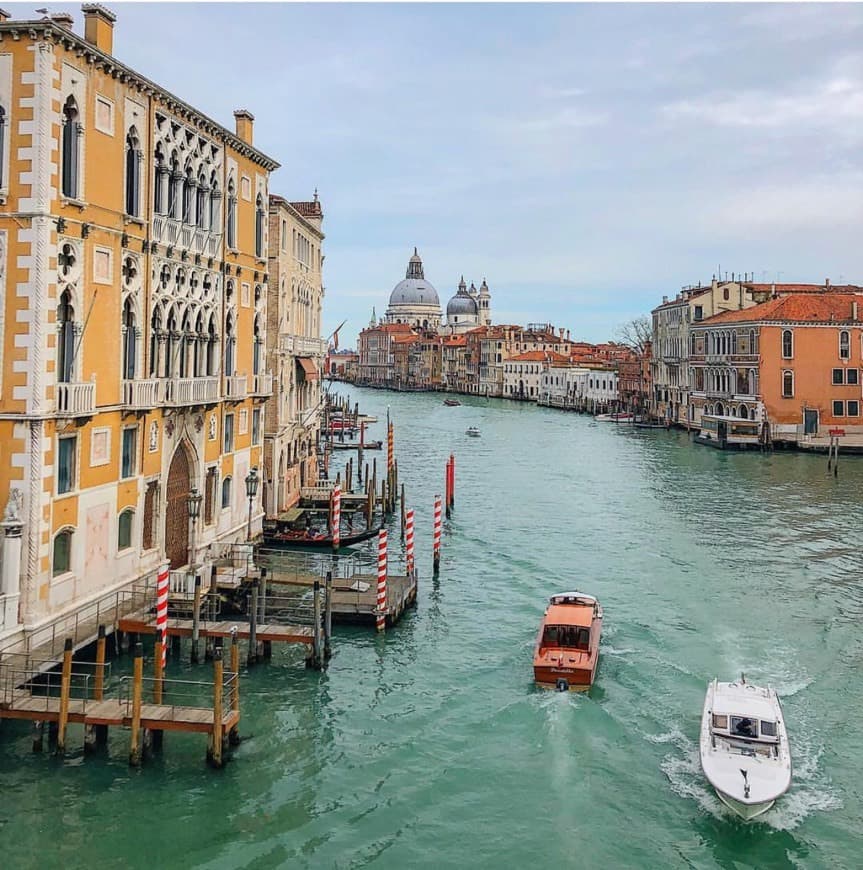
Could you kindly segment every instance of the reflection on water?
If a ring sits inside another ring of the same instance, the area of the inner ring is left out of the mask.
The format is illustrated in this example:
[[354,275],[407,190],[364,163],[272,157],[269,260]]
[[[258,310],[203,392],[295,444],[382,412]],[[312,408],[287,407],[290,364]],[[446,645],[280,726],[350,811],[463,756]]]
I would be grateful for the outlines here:
[[[861,574],[856,545],[863,533],[857,502],[863,479],[863,460],[846,459],[835,480],[822,457],[723,453],[692,445],[686,433],[636,430],[517,403],[466,399],[461,407],[444,407],[438,396],[350,390],[352,400],[385,421],[387,405],[394,416],[400,473],[416,517],[419,607],[384,637],[362,628],[337,628],[331,665],[324,675],[305,670],[299,648],[275,649],[272,662],[243,675],[241,732],[248,737],[221,775],[203,769],[203,741],[168,734],[162,759],[136,774],[126,768],[127,735],[111,735],[110,758],[56,762],[30,754],[27,728],[4,723],[0,737],[4,798],[0,811],[0,838],[14,866],[26,866],[43,842],[55,844],[56,866],[96,862],[107,867],[132,865],[143,854],[166,865],[179,853],[196,867],[326,867],[573,866],[574,854],[611,866],[713,867],[856,866],[863,739],[846,721],[863,700],[857,669],[860,657]],[[732,677],[740,673],[775,686],[783,701],[795,770],[793,789],[759,822],[747,825],[731,817],[702,779],[696,740],[707,681]],[[532,685],[531,646],[549,594],[574,587],[597,594],[605,609],[598,681],[588,695],[539,691]],[[457,457],[456,510],[445,530],[440,578],[431,578],[431,512],[450,451]],[[469,425],[480,427],[482,439],[465,437]]]

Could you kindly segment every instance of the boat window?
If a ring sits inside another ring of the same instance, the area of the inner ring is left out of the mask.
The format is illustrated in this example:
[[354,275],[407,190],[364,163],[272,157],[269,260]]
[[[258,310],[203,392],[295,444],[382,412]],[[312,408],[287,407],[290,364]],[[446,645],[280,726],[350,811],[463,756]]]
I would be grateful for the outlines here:
[[731,731],[732,735],[747,738],[757,738],[757,732],[756,721],[747,717],[743,717],[731,716]]
[[588,628],[578,628],[575,646],[580,649],[587,650],[589,649],[589,645],[590,633]]
[[559,642],[558,631],[558,626],[546,626],[543,639],[545,644],[556,644]]
[[728,716],[726,715],[713,714],[713,727],[720,729],[728,729]]
[[777,737],[777,722],[761,720],[760,725],[761,735],[764,737]]

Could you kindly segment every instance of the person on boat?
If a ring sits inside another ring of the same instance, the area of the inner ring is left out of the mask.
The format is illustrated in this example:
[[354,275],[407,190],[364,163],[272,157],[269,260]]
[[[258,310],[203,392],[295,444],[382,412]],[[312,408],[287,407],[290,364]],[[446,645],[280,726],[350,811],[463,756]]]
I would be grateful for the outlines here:
[[746,717],[742,717],[737,723],[735,729],[735,734],[742,737],[751,738],[755,737],[754,729],[752,720]]

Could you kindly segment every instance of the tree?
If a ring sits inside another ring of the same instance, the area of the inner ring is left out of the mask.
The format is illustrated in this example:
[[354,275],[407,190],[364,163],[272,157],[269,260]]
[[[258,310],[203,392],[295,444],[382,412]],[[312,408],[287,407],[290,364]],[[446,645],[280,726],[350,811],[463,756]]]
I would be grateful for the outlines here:
[[652,322],[650,317],[642,315],[624,323],[618,330],[617,336],[621,343],[627,346],[640,355],[644,353],[646,344],[652,341]]

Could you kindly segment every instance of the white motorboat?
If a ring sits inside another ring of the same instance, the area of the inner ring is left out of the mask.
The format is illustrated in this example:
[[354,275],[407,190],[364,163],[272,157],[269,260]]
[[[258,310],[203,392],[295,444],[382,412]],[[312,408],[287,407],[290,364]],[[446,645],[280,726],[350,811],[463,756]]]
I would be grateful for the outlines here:
[[720,682],[715,679],[709,684],[704,705],[700,739],[700,758],[703,772],[721,800],[742,819],[750,820],[769,810],[777,799],[789,789],[792,775],[790,752],[785,725],[779,700],[774,689],[750,685],[743,675],[738,682]]
[[467,429],[465,434],[471,437],[480,437],[481,435],[480,430],[476,427],[472,426]]

